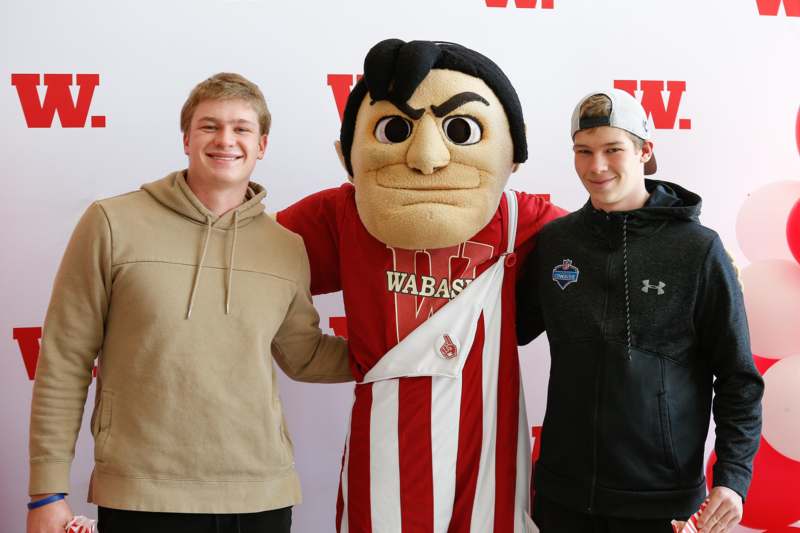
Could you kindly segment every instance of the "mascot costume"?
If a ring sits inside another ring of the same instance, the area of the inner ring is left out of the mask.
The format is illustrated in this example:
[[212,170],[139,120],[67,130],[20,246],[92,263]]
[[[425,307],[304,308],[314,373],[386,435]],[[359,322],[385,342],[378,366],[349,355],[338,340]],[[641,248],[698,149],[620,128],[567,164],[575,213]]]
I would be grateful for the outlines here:
[[564,213],[539,196],[503,191],[509,176],[528,155],[521,107],[516,92],[501,69],[485,56],[454,43],[391,40],[379,42],[365,57],[363,78],[356,84],[347,101],[337,149],[351,183],[311,195],[276,215],[279,222],[304,238],[311,267],[311,290],[316,294],[342,290],[347,319],[351,366],[357,382],[342,467],[336,525],[339,533],[473,532],[520,533],[534,530],[529,515],[530,439],[520,378],[515,327],[515,281],[517,270],[542,225]]

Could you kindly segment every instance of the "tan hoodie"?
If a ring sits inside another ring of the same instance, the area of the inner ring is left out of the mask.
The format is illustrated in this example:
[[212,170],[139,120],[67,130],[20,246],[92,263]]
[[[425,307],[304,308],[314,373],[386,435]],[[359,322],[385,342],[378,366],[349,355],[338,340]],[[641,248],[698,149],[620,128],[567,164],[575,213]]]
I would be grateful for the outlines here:
[[210,212],[188,188],[184,170],[143,186],[142,190],[96,202],[87,210],[73,233],[56,278],[44,328],[32,403],[30,433],[30,494],[69,492],[69,472],[94,360],[98,356],[97,390],[92,422],[95,445],[95,463],[88,500],[111,508],[165,512],[204,513],[247,513],[299,504],[300,484],[293,465],[292,445],[284,423],[272,359],[292,378],[305,381],[332,382],[352,380],[344,339],[321,335],[309,291],[309,269],[303,241],[263,214],[263,188],[252,182],[244,204],[220,217]]

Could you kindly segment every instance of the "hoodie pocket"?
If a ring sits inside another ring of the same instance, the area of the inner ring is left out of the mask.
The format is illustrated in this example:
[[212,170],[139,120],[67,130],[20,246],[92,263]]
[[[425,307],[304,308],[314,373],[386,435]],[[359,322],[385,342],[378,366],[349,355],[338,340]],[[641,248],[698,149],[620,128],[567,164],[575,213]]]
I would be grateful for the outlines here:
[[598,471],[600,484],[606,487],[621,490],[666,490],[674,486],[679,479],[678,465],[672,441],[669,404],[664,381],[665,361],[662,357],[634,347],[631,353],[631,358],[627,360],[625,346],[612,345],[607,352],[599,426],[599,438]]
[[661,390],[658,395],[659,415],[661,426],[662,444],[664,452],[664,461],[667,466],[675,471],[680,475],[680,470],[676,455],[675,449],[673,443],[671,418],[669,408],[669,404],[666,390]]
[[283,469],[294,465],[293,448],[293,444],[288,432],[288,430],[280,401],[274,397],[266,406],[264,425],[265,433],[265,444],[268,455],[267,466],[272,469]]
[[113,392],[108,390],[101,391],[100,399],[96,408],[93,419],[92,430],[95,442],[95,461],[99,463],[104,462],[105,455],[104,451],[111,433],[112,406]]

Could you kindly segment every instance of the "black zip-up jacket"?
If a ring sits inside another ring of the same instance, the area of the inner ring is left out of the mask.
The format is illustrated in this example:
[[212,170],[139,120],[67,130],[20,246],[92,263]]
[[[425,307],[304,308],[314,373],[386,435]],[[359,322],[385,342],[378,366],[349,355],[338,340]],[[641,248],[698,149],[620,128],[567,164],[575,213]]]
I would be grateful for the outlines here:
[[552,355],[547,404],[534,483],[537,493],[578,512],[633,518],[690,517],[705,498],[704,448],[712,406],[716,427],[714,484],[730,488],[745,497],[752,475],[752,463],[760,440],[763,381],[753,362],[742,295],[735,270],[717,234],[699,223],[701,198],[675,184],[645,180],[650,196],[645,207],[632,211],[605,213],[587,204],[578,211],[547,224],[539,234],[537,246],[525,265],[517,287],[518,339],[524,345],[546,329]]

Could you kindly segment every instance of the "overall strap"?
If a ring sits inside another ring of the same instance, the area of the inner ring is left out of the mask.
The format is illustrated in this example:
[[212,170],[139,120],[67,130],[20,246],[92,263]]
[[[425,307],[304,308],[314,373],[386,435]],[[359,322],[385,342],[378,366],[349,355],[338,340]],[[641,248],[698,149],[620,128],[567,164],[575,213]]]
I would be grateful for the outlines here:
[[510,254],[514,252],[518,220],[518,209],[516,193],[510,190],[503,191],[507,199],[508,217],[508,238],[507,240],[508,244],[506,253]]

